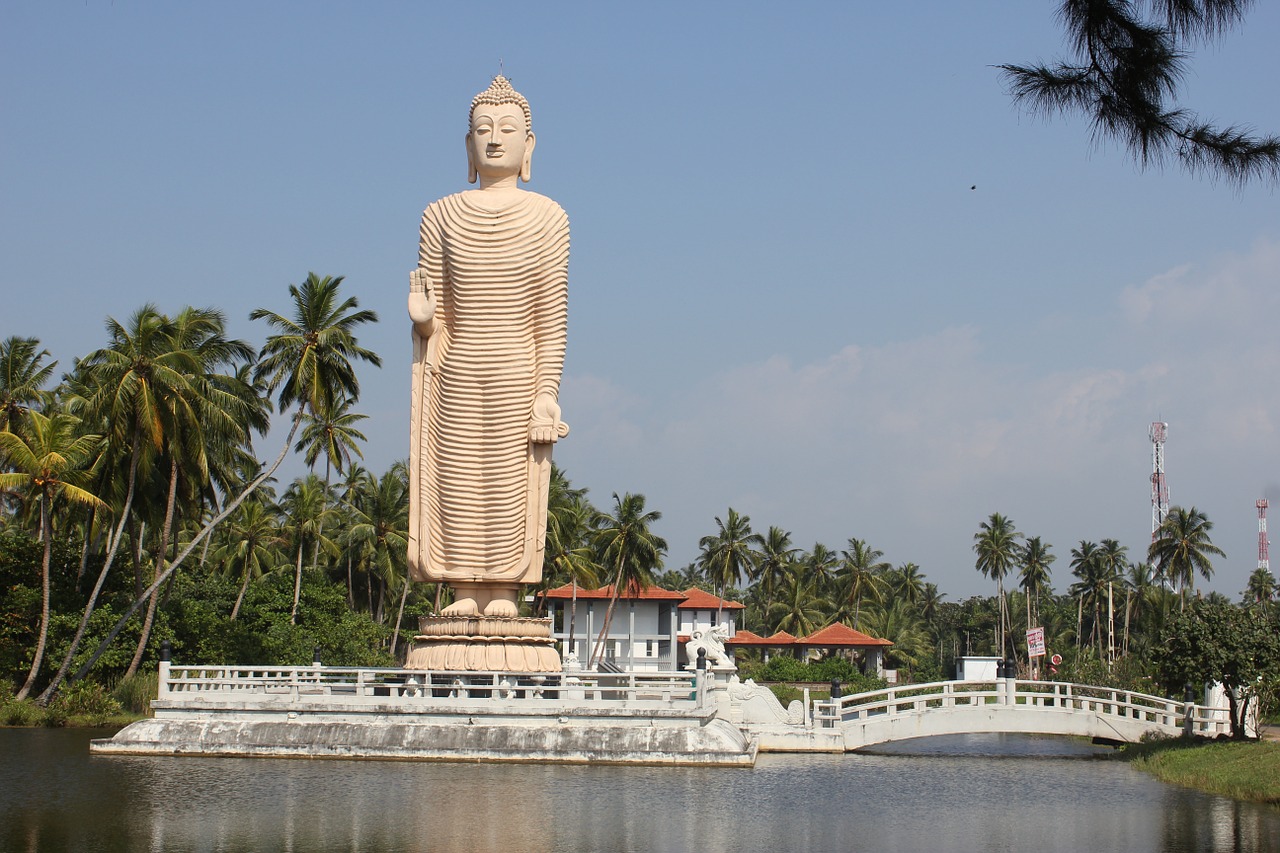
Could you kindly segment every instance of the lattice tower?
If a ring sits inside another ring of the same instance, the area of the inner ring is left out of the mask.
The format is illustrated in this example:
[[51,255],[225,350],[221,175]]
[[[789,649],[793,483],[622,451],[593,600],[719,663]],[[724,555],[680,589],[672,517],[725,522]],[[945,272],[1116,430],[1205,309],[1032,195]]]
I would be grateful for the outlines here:
[[1152,534],[1153,542],[1160,526],[1169,512],[1169,494],[1165,475],[1164,446],[1167,438],[1168,424],[1164,422],[1153,422],[1150,427],[1149,436],[1152,443],[1152,460],[1153,472],[1151,476],[1152,524]]
[[1258,568],[1269,571],[1269,544],[1267,535],[1266,516],[1268,505],[1268,500],[1264,498],[1256,501],[1256,505],[1258,513]]

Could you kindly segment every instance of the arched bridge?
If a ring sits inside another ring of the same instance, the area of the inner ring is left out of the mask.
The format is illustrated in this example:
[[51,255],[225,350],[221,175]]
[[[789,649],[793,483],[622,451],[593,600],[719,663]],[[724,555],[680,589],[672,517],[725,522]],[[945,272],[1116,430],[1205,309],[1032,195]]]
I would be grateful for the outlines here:
[[1210,708],[1131,691],[1068,683],[1001,679],[994,682],[950,681],[909,685],[856,694],[814,704],[812,735],[835,749],[841,740],[846,751],[888,742],[929,736],[974,733],[1030,733],[1088,737],[1134,743],[1150,732],[1174,737],[1187,732],[1212,735],[1230,730],[1226,709]]

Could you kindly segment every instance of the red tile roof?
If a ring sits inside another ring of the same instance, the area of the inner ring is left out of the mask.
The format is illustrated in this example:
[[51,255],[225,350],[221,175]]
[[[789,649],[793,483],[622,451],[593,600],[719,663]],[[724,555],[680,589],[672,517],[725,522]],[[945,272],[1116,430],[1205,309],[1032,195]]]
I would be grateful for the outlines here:
[[683,591],[686,600],[678,606],[682,609],[715,610],[719,609],[732,610],[745,610],[745,605],[739,602],[724,599],[695,587]]
[[726,640],[726,645],[740,645],[773,647],[794,645],[798,642],[796,637],[784,631],[778,632],[766,638],[757,635],[749,631],[739,630],[736,635]]
[[[641,588],[633,586],[619,595],[619,600],[659,600],[682,601],[686,598],[683,593],[668,590],[654,586]],[[595,589],[577,588],[577,599],[600,599],[607,600],[612,597],[613,584]],[[543,593],[546,598],[569,600],[573,598],[573,588],[571,584],[567,584]]]
[[801,644],[809,646],[840,647],[856,647],[889,646],[894,645],[891,641],[875,638],[837,622],[809,635],[798,641]]

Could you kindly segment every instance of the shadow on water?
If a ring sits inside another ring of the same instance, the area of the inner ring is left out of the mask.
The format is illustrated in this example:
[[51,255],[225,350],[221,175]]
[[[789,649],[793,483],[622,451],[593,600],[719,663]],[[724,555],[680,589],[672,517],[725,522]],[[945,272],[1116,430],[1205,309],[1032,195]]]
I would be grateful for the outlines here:
[[65,730],[0,730],[0,849],[7,851],[504,851],[733,851],[1101,851],[1280,851],[1280,812],[1168,786],[1115,761],[1080,761],[1100,748],[1072,739],[972,736],[915,741],[867,755],[762,755],[755,770],[542,765],[472,765],[382,762],[88,756],[91,732]]

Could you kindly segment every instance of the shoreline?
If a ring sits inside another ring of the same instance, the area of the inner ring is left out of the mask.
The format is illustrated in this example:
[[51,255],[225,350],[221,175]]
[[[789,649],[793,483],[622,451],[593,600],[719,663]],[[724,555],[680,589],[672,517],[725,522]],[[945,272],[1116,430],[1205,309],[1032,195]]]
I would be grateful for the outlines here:
[[1271,731],[1263,731],[1263,739],[1242,741],[1195,738],[1189,742],[1180,738],[1126,746],[1120,752],[1120,759],[1166,783],[1194,789],[1204,793],[1280,808],[1280,780],[1275,771],[1280,765],[1280,733],[1270,726]]

